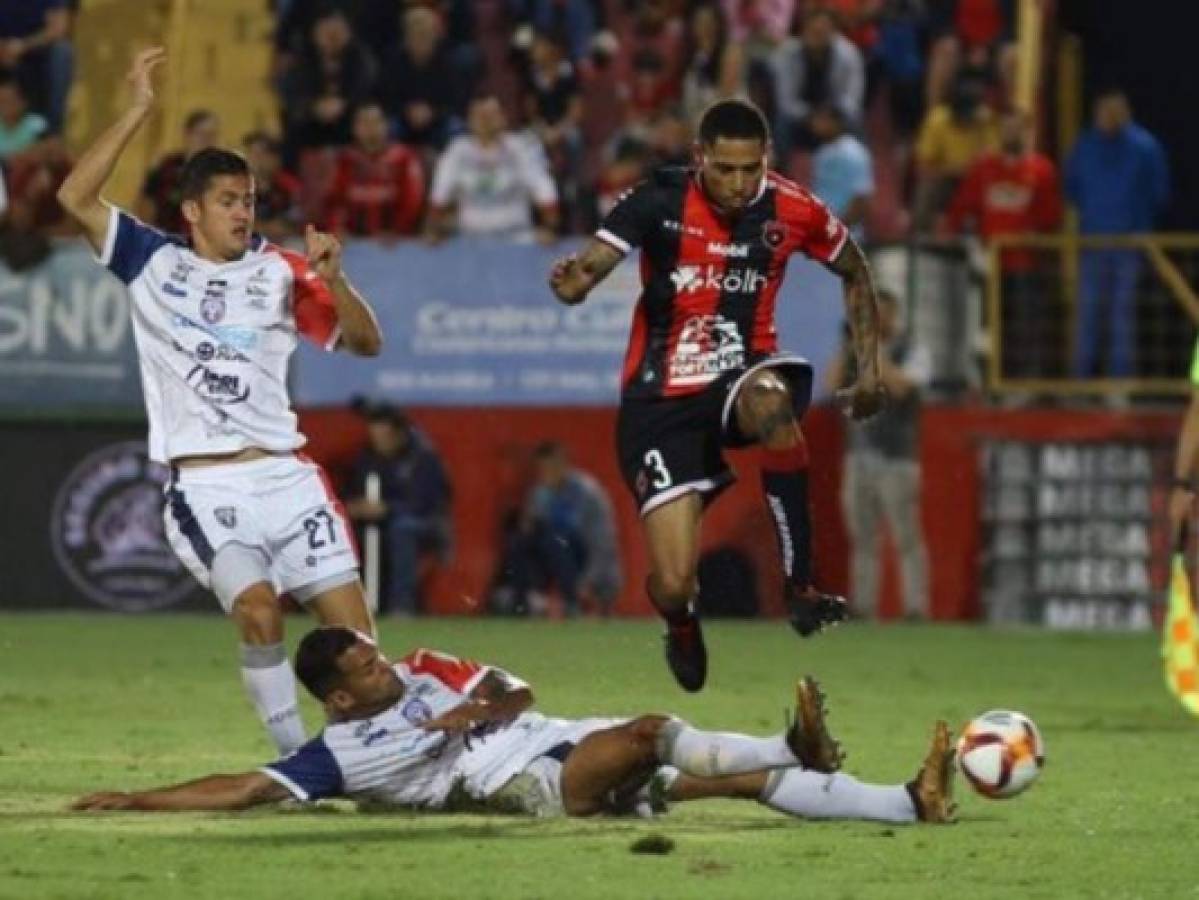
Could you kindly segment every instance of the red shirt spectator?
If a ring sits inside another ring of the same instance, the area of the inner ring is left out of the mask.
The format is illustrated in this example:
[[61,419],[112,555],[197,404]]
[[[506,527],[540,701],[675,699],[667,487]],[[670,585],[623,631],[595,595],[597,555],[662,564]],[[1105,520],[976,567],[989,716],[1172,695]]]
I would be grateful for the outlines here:
[[340,151],[328,205],[327,222],[330,230],[360,236],[395,236],[416,234],[420,226],[425,194],[425,179],[420,157],[408,146],[388,141],[388,123],[382,108],[375,102],[359,107],[353,121],[355,144]]
[[[960,232],[967,219],[974,219],[979,236],[986,240],[1002,235],[1049,231],[1057,226],[1062,216],[1062,203],[1056,167],[1046,156],[1025,149],[1025,117],[1012,112],[1001,123],[1002,152],[984,155],[968,169],[953,197],[947,212],[947,228],[954,233]],[[1011,249],[1004,252],[1002,261],[1005,271],[1026,271],[1035,267],[1036,257],[1034,251]]]
[[969,47],[976,46],[990,46],[1002,36],[1005,26],[1003,13],[999,0],[959,0],[956,13],[956,29],[963,42]]

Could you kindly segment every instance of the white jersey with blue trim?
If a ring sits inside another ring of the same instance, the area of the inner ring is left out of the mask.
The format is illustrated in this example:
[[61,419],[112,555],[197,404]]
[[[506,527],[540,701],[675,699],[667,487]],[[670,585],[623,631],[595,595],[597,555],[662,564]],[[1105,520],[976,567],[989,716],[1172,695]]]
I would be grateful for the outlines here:
[[282,453],[301,447],[306,441],[299,432],[286,387],[288,363],[301,334],[329,350],[337,344],[339,331],[332,293],[303,256],[254,237],[249,250],[238,260],[219,264],[198,257],[183,239],[159,232],[113,206],[100,261],[128,286],[149,426],[149,456],[162,464],[181,456],[232,453],[251,447]]
[[429,650],[417,650],[393,667],[404,686],[403,696],[396,704],[371,719],[332,724],[293,754],[260,769],[300,800],[309,801],[332,797],[349,797],[412,807],[439,808],[459,784],[476,799],[483,799],[547,749],[537,738],[557,721],[534,713],[523,713],[511,724],[499,730],[467,740],[421,729],[422,724],[469,700],[469,694],[491,668]]

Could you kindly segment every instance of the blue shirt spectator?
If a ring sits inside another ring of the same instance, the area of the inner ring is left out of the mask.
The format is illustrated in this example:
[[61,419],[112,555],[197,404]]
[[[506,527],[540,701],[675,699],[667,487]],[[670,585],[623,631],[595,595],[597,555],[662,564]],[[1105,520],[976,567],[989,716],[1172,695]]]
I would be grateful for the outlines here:
[[1067,195],[1079,211],[1081,230],[1085,233],[1113,234],[1151,231],[1168,200],[1169,188],[1168,164],[1161,145],[1149,132],[1132,121],[1127,101],[1122,94],[1113,93],[1100,98],[1097,104],[1095,126],[1080,138],[1073,149],[1066,164],[1065,185]]
[[812,115],[812,129],[820,144],[812,159],[812,190],[832,211],[836,216],[849,225],[855,240],[861,241],[864,236],[864,222],[875,187],[871,154],[863,143],[845,130],[843,117],[835,107],[822,107]]

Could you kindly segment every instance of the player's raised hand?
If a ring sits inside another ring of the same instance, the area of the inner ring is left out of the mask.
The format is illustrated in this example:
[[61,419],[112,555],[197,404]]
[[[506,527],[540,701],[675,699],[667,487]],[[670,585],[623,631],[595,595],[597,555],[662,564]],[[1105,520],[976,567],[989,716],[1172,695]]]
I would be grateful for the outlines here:
[[70,809],[78,811],[127,810],[136,808],[136,801],[133,794],[121,792],[100,792],[83,797],[72,803]]
[[306,255],[310,266],[321,278],[328,282],[337,278],[341,273],[341,261],[342,247],[339,241],[334,235],[317,230],[310,222],[306,227],[305,234]]
[[131,90],[133,102],[136,107],[147,108],[152,107],[155,97],[152,76],[152,71],[166,60],[166,50],[162,47],[152,47],[141,51],[136,55],[126,76],[127,82]]
[[887,395],[885,386],[880,382],[859,380],[848,387],[836,392],[837,403],[848,416],[857,421],[867,419],[879,412],[886,405]]

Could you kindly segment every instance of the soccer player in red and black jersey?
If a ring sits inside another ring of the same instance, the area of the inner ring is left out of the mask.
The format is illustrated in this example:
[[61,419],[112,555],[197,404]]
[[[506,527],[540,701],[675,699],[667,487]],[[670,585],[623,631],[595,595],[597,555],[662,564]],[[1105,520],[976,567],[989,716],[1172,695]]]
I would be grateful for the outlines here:
[[576,305],[636,246],[641,246],[642,287],[625,364],[617,440],[622,472],[641,510],[650,559],[649,597],[668,624],[665,655],[681,687],[697,692],[706,680],[706,651],[695,609],[700,521],[704,507],[735,477],[723,459],[723,448],[757,444],[763,448],[762,484],[775,526],[787,581],[787,602],[792,625],[805,638],[846,616],[844,599],[816,591],[811,578],[806,446],[798,423],[810,400],[812,368],[804,358],[779,352],[773,309],[789,255],[798,251],[827,265],[843,279],[859,376],[839,397],[853,418],[869,417],[885,399],[880,381],[877,301],[868,262],[846,228],[808,191],[766,169],[768,130],[762,115],[750,102],[727,100],[712,105],[701,119],[693,169],[663,169],[629,191],[608,214],[592,241],[579,253],[560,260],[551,271],[550,286],[561,302]]

